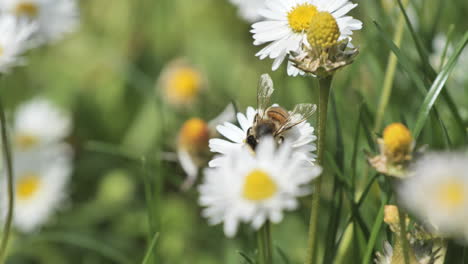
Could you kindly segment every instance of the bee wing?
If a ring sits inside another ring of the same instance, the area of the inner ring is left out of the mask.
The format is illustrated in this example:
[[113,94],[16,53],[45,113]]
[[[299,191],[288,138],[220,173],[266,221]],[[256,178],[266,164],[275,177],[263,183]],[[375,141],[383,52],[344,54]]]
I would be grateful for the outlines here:
[[258,113],[261,118],[263,118],[263,116],[266,111],[265,111],[270,105],[270,98],[274,90],[273,86],[273,82],[271,78],[268,74],[262,74],[260,78],[260,79],[257,92],[257,103]]
[[282,133],[303,122],[309,118],[316,111],[317,107],[316,105],[312,104],[299,104],[294,107],[293,111],[291,111],[289,116],[286,122],[278,129],[276,133],[277,135]]

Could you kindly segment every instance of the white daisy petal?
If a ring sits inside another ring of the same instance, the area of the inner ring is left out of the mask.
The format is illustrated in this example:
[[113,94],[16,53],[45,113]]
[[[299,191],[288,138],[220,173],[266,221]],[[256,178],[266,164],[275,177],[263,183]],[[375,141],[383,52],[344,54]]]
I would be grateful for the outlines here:
[[[309,26],[307,21],[311,20],[316,11],[328,12],[334,17],[337,22],[340,32],[339,40],[347,39],[351,35],[353,30],[359,30],[362,26],[361,22],[350,17],[347,19],[343,19],[348,12],[357,6],[348,0],[289,0],[285,1],[275,0],[270,0],[265,2],[265,8],[258,12],[263,16],[263,20],[252,25],[252,29],[254,45],[262,45],[267,44],[255,55],[262,60],[266,58],[273,59],[272,71],[278,69],[282,63],[291,52],[298,52],[303,45],[307,45],[306,36]],[[288,62],[287,73],[292,76],[303,75],[305,73],[297,69],[293,69],[294,65]],[[295,13],[300,7],[301,11]],[[310,18],[306,17],[310,14]]]
[[229,238],[234,236],[240,223],[244,222],[250,225],[255,229],[259,229],[267,220],[276,223],[282,221],[284,211],[297,209],[297,198],[303,194],[303,189],[309,189],[305,185],[312,179],[318,176],[317,170],[312,169],[303,162],[295,160],[291,154],[292,146],[286,140],[278,149],[273,138],[268,137],[259,143],[258,150],[255,155],[245,148],[240,148],[226,156],[216,167],[205,170],[203,182],[198,189],[200,193],[199,204],[205,208],[202,212],[203,216],[207,218],[209,223],[224,223],[224,232]]

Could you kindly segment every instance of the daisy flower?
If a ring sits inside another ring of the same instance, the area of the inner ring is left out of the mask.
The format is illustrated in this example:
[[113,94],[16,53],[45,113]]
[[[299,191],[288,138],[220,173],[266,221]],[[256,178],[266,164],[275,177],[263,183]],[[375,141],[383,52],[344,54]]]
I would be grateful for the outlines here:
[[[240,113],[237,114],[237,120],[240,126],[240,127],[228,122],[217,126],[217,131],[227,139],[214,138],[209,141],[209,145],[211,152],[222,154],[210,161],[209,166],[211,167],[215,167],[222,163],[223,159],[226,159],[226,155],[232,152],[241,149],[248,144],[246,142],[249,128],[253,126],[255,117],[258,111],[251,107],[247,107],[246,114]],[[292,143],[293,154],[295,158],[311,162],[315,162],[315,154],[313,153],[316,149],[315,141],[314,128],[307,122],[301,122],[284,133],[284,139]]]
[[0,73],[7,73],[12,67],[24,64],[24,60],[21,56],[30,46],[31,37],[37,28],[36,24],[32,23],[27,23],[23,21],[18,21],[14,16],[2,14],[0,16]]
[[199,70],[192,66],[183,59],[176,59],[167,65],[162,72],[157,84],[157,88],[161,90],[163,96],[171,105],[178,106],[189,106],[193,104],[200,93],[205,87],[206,83],[203,76]]
[[[46,149],[35,155],[24,154],[15,155],[14,164],[15,186],[15,207],[13,219],[14,225],[20,230],[24,232],[30,232],[36,230],[47,221],[52,213],[58,209],[63,201],[66,197],[66,186],[69,180],[71,173],[71,151],[66,145],[56,145]],[[5,216],[8,199],[6,192],[2,192],[1,199],[2,212]],[[5,177],[3,177],[3,187],[5,184]]]
[[180,164],[187,176],[186,181],[182,184],[182,189],[186,190],[192,186],[196,180],[198,176],[199,169],[205,165],[210,155],[208,145],[209,139],[216,136],[216,126],[227,121],[232,121],[235,115],[233,104],[229,104],[222,113],[212,120],[207,122],[199,118],[192,118],[184,122],[179,132],[177,146],[177,156]]
[[[307,40],[307,34],[309,30],[314,30],[313,26],[320,27],[315,29],[322,35],[322,29],[327,30],[331,28],[336,24],[338,28],[333,32],[337,37],[336,41],[350,39],[353,30],[358,30],[362,28],[362,23],[358,20],[346,15],[350,10],[358,5],[346,0],[267,0],[265,9],[260,10],[260,13],[265,19],[252,25],[252,30],[254,41],[254,45],[262,45],[270,43],[256,54],[260,59],[269,58],[273,60],[272,70],[276,70],[291,52],[300,53],[302,46]],[[294,76],[298,75],[301,71],[294,67],[292,63],[288,61],[288,74]],[[318,19],[312,25],[312,22],[314,18]]]
[[218,167],[206,169],[204,173],[204,182],[199,186],[200,197],[199,202],[201,206],[206,207],[202,212],[203,216],[208,218],[209,223],[213,225],[223,223],[226,236],[231,237],[235,235],[240,222],[249,223],[253,228],[258,230],[267,220],[277,224],[283,217],[283,211],[296,209],[298,205],[297,198],[309,193],[309,189],[303,186],[320,174],[321,169],[317,167],[308,165],[300,160],[292,157],[292,144],[287,141],[277,149],[274,139],[268,136],[258,145],[255,155],[244,147],[234,151],[221,162]]
[[52,103],[45,99],[41,98],[36,98],[19,106],[16,111],[13,129],[13,146],[16,151],[27,151],[49,145],[58,143],[62,141],[70,134],[71,128],[71,119],[69,114],[53,105]]
[[79,19],[78,20],[79,13],[76,0],[2,0],[0,4],[0,12],[2,12],[17,16],[18,18],[30,21],[35,21],[38,25],[38,30],[35,39],[39,45],[47,42],[52,42],[60,39],[67,33],[73,32],[78,25]]
[[265,7],[265,1],[267,0],[230,0],[231,3],[237,6],[239,11],[238,12],[241,17],[248,22],[253,22],[258,21],[261,17],[260,13],[259,12],[260,9]]
[[432,153],[425,156],[414,164],[409,177],[402,182],[398,189],[399,198],[403,206],[415,214],[423,222],[428,224],[429,228],[440,234],[457,236],[464,235],[466,240],[468,233],[468,227],[465,222],[468,217],[468,156],[465,154],[447,153]]

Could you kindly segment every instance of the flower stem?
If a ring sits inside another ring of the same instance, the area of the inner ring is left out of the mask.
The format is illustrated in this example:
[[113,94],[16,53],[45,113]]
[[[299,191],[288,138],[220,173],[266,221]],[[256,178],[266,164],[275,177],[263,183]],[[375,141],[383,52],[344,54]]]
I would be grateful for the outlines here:
[[[397,62],[397,58],[394,53],[391,52],[387,65],[383,83],[382,93],[379,102],[374,129],[374,133],[380,131],[383,122],[384,114],[390,98],[396,71]],[[402,41],[404,30],[405,21],[403,13],[400,13],[397,22],[396,28],[393,37],[393,41],[397,47],[400,47]],[[409,1],[405,0],[403,5],[406,7]]]
[[7,133],[6,124],[6,120],[3,105],[0,99],[0,119],[2,147],[3,153],[5,160],[6,167],[7,173],[7,184],[8,204],[6,220],[4,225],[2,238],[0,244],[0,264],[4,263],[6,255],[7,246],[9,238],[10,232],[13,216],[14,206],[13,169],[10,144]]
[[406,223],[406,214],[402,212],[401,208],[399,211],[400,235],[400,236],[403,254],[403,260],[404,260],[403,264],[410,264],[410,257],[408,249],[409,246],[407,238]]
[[[317,164],[323,167],[323,159],[325,150],[327,114],[328,100],[331,88],[332,79],[332,75],[324,78],[319,78],[319,91],[318,114],[318,137]],[[318,222],[318,214],[320,206],[320,199],[322,183],[322,176],[315,181],[315,187],[312,199],[312,205],[309,228],[309,236],[307,258],[305,263],[310,264],[314,263],[316,251],[317,232]]]
[[258,243],[258,260],[259,264],[272,264],[273,262],[272,244],[270,226],[270,222],[268,221],[257,231]]

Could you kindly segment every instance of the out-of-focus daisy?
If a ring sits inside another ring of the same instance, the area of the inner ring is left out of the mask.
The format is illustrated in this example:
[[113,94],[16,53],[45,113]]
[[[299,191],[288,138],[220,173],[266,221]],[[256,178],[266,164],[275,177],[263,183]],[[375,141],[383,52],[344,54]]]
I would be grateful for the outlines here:
[[177,106],[189,106],[193,104],[199,94],[206,87],[206,82],[202,74],[199,70],[192,66],[182,59],[176,59],[168,64],[161,74],[161,76],[157,84],[158,88],[161,89],[162,94],[170,104]]
[[29,21],[35,21],[38,25],[38,30],[35,39],[39,44],[46,42],[55,41],[60,39],[67,33],[73,32],[77,27],[79,20],[79,12],[76,0],[2,0],[0,4],[0,12],[6,13],[17,16],[18,18]]
[[22,55],[31,45],[31,37],[37,28],[36,24],[17,20],[14,16],[3,14],[0,13],[0,73],[7,73],[12,67],[23,64],[24,62]]
[[19,106],[15,114],[15,117],[13,129],[13,135],[14,149],[17,151],[27,151],[63,141],[69,134],[71,129],[71,119],[69,114],[53,105],[52,103],[45,99],[41,98],[36,98]]
[[398,189],[399,199],[402,205],[419,217],[422,222],[427,223],[429,228],[435,232],[444,235],[459,237],[468,238],[468,227],[465,220],[468,219],[468,157],[466,154],[452,153],[432,153],[426,155],[415,163],[411,170],[411,176],[404,180],[402,182]]
[[[241,149],[248,144],[246,143],[248,131],[254,124],[255,117],[258,111],[252,107],[248,107],[246,113],[247,114],[239,113],[237,115],[237,120],[240,126],[240,127],[228,122],[217,126],[217,131],[227,139],[211,139],[209,142],[210,150],[216,153],[223,154],[210,161],[209,166],[212,167],[218,166],[227,155],[233,151]],[[314,128],[307,122],[302,122],[284,133],[284,140],[292,142],[293,154],[295,158],[311,162],[315,162],[315,154],[313,153],[316,149],[315,141]]]
[[200,168],[206,165],[206,163],[211,155],[208,146],[209,139],[217,135],[215,127],[221,123],[233,120],[235,114],[233,104],[229,104],[223,112],[214,119],[208,122],[205,121],[199,118],[192,118],[186,121],[182,126],[179,133],[177,145],[177,155],[181,166],[187,175],[186,181],[182,184],[182,189],[187,189],[192,186],[196,179]]
[[261,16],[259,12],[259,10],[265,7],[265,4],[266,0],[231,0],[229,1],[238,7],[238,12],[241,17],[248,22],[254,22],[260,20]]
[[[56,145],[45,149],[36,155],[30,155],[32,153],[15,155],[14,160],[15,190],[15,196],[14,225],[20,230],[24,232],[30,232],[35,230],[45,223],[53,212],[57,210],[66,197],[66,186],[71,174],[71,152],[67,145]],[[1,197],[2,214],[6,215],[6,206],[8,199],[6,192],[2,192]],[[3,177],[3,187],[5,184],[5,177]]]
[[[435,36],[432,43],[433,47],[433,52],[429,58],[432,65],[436,69],[440,69],[447,62],[449,57],[454,53],[454,49],[452,44],[447,42],[447,38],[444,34],[440,33]],[[468,77],[466,74],[465,70],[468,65],[468,49],[464,49],[458,58],[457,64],[458,66],[454,68],[453,72],[451,76],[457,83],[463,84],[468,81]],[[447,48],[445,46],[448,44]],[[445,50],[445,55],[443,54]],[[442,58],[444,60],[442,63]]]
[[255,155],[244,147],[232,152],[219,163],[219,167],[206,169],[203,184],[199,186],[200,196],[199,204],[206,208],[201,212],[208,220],[210,224],[217,224],[224,223],[224,232],[229,238],[235,235],[240,222],[249,223],[255,229],[259,229],[267,220],[277,224],[283,217],[283,211],[296,209],[298,205],[296,198],[309,193],[309,189],[303,186],[320,174],[320,168],[308,165],[300,160],[292,157],[292,145],[287,141],[277,149],[274,139],[268,136],[257,147]]
[[409,160],[411,160],[414,147],[414,142],[411,133],[407,127],[401,123],[392,123],[385,128],[383,132],[383,138],[379,138],[377,141],[380,150],[380,154],[374,157],[369,158],[370,163],[377,171],[391,176],[402,177],[406,175],[405,169]]
[[[255,46],[270,43],[256,54],[260,59],[269,58],[274,59],[272,69],[276,70],[291,52],[300,53],[302,46],[307,40],[307,34],[311,30],[322,35],[327,34],[326,38],[329,43],[335,43],[350,38],[352,31],[361,29],[362,25],[360,21],[345,15],[357,5],[347,0],[270,0],[266,2],[266,8],[259,12],[265,19],[252,25],[252,30]],[[301,72],[291,64],[293,63],[288,63],[288,74],[294,76]]]

